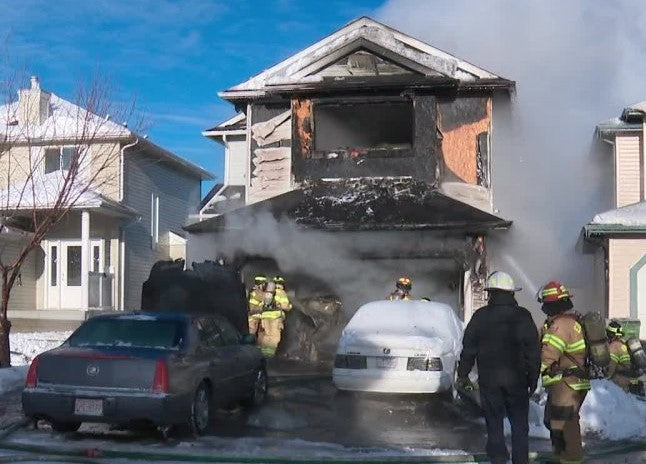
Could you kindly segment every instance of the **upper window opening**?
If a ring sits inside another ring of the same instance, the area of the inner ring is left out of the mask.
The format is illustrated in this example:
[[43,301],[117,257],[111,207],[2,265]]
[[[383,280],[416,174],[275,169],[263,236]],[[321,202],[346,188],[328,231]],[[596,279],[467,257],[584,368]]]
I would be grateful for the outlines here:
[[314,115],[314,145],[315,151],[324,152],[347,151],[362,151],[371,152],[402,150],[411,151],[413,143],[413,109],[412,102],[357,102],[359,103],[327,104],[316,104],[313,109]]
[[45,174],[61,170],[69,170],[75,151],[75,147],[59,147],[55,148],[45,148]]

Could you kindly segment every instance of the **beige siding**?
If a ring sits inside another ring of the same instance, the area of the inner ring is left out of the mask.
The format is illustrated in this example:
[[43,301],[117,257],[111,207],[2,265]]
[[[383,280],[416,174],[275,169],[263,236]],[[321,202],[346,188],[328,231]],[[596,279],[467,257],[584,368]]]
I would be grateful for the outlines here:
[[642,199],[641,173],[640,162],[640,136],[618,136],[616,139],[615,149],[616,167],[616,206],[620,207],[638,202]]
[[226,181],[227,185],[240,186],[244,186],[246,182],[246,170],[248,162],[247,149],[247,144],[245,136],[232,136],[227,138],[226,160],[227,166],[227,177]]
[[609,239],[609,317],[629,317],[630,313],[630,270],[636,262],[640,260],[646,253],[646,239]]
[[31,152],[32,163],[36,165],[41,162],[42,154],[40,149],[34,147],[30,148],[25,146],[17,146],[12,148],[6,153],[0,153],[0,188],[4,190],[8,184],[14,184],[26,181],[29,177],[31,171],[30,164],[30,152]]
[[[114,200],[119,202],[120,170],[120,143],[97,143],[90,146],[89,151],[81,156],[81,167],[79,171],[79,179],[83,176],[90,180],[90,188]],[[26,181],[33,172],[45,173],[44,151],[46,147],[62,146],[70,144],[58,144],[42,146],[17,146],[10,149],[8,154],[3,153],[0,157],[0,188],[5,189],[8,183],[14,184]]]
[[90,146],[88,155],[91,162],[92,189],[97,191],[108,198],[116,201],[120,201],[120,177],[121,173],[120,164],[120,160],[121,148],[119,143],[97,143]]
[[[10,294],[9,310],[32,310],[36,309],[37,303],[37,281],[38,277],[42,272],[42,265],[43,255],[40,249],[32,251],[22,266],[20,272],[20,278],[15,282]],[[19,242],[2,242],[0,254],[4,262],[10,262],[16,258],[23,245]]]
[[124,202],[140,214],[141,220],[126,226],[124,233],[125,247],[125,308],[135,309],[140,307],[142,283],[147,279],[153,263],[161,259],[168,259],[169,248],[162,246],[153,247],[151,235],[151,194],[159,196],[159,234],[160,240],[169,230],[180,234],[189,214],[195,214],[199,206],[200,196],[200,180],[196,177],[186,174],[169,165],[151,158],[140,152],[132,154],[126,154],[124,162]]

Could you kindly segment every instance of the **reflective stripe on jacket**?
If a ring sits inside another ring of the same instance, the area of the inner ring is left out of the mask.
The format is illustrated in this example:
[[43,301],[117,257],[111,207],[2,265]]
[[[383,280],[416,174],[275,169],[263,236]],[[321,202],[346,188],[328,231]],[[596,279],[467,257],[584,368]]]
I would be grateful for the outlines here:
[[269,310],[267,311],[263,311],[261,314],[261,318],[264,319],[276,319],[283,318],[285,313],[281,310]]
[[284,289],[276,288],[274,300],[276,307],[284,311],[288,311],[292,309],[292,305]]
[[575,390],[590,390],[590,382],[585,371],[586,349],[586,344],[582,328],[574,314],[566,313],[548,318],[543,328],[541,336],[541,365],[542,381],[544,386],[550,386],[562,380],[571,388]]
[[255,289],[250,292],[249,296],[248,305],[249,313],[252,315],[261,313],[263,308],[263,292]]
[[632,367],[632,360],[626,344],[623,340],[615,338],[609,345],[610,356],[611,360],[608,371],[608,378],[612,379],[616,377],[622,377],[628,380],[630,384],[637,384],[639,381],[638,377]]

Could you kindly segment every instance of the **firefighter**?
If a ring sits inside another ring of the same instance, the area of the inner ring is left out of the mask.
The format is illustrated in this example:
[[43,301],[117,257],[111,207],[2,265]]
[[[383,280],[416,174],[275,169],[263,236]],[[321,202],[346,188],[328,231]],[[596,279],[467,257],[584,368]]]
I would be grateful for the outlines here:
[[289,311],[292,309],[292,305],[286,292],[285,283],[285,279],[281,276],[275,276],[273,280],[276,286],[275,295],[274,300],[275,298],[276,307],[284,311]]
[[542,382],[548,393],[544,419],[545,426],[549,429],[554,456],[560,463],[582,463],[584,458],[579,420],[579,412],[590,386],[589,378],[586,368],[586,341],[577,314],[572,311],[573,305],[569,291],[561,282],[550,281],[540,289],[537,296],[547,317],[541,333],[541,368]]
[[492,464],[507,464],[509,455],[505,442],[503,423],[505,415],[509,418],[512,432],[512,464],[527,464],[529,459],[528,427],[529,399],[536,388],[539,374],[540,357],[537,328],[528,310],[519,306],[513,294],[521,289],[516,287],[511,275],[497,270],[489,276],[485,287],[488,292],[488,304],[475,312],[464,331],[463,346],[457,371],[457,391],[473,392],[475,388],[468,376],[473,366],[477,362],[480,399],[487,426],[487,441],[486,450]]
[[412,288],[412,283],[410,278],[406,276],[399,278],[396,283],[396,287],[395,291],[389,294],[388,299],[391,300],[411,300],[410,292]]
[[626,392],[636,391],[639,387],[639,378],[632,365],[632,360],[627,345],[623,339],[624,335],[623,328],[619,322],[611,320],[606,329],[609,344],[610,358],[611,358],[607,377],[615,383]]
[[249,294],[248,305],[248,317],[249,333],[255,335],[257,338],[260,325],[261,315],[263,308],[263,300],[266,284],[267,286],[267,277],[263,275],[257,275],[254,279],[254,285]]
[[276,297],[276,284],[272,281],[267,283],[263,299],[263,309],[261,315],[261,328],[258,339],[258,343],[264,356],[267,357],[274,357],[279,343],[281,339],[281,335],[284,325],[284,311],[277,306]]

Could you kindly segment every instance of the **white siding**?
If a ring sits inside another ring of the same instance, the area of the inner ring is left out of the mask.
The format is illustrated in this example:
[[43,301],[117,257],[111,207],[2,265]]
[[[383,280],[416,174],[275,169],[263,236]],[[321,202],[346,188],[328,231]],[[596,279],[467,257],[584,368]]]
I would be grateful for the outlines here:
[[616,207],[620,207],[639,202],[642,198],[641,186],[640,149],[640,136],[618,136],[616,139],[615,149],[616,169]]
[[[36,309],[37,301],[37,280],[38,276],[42,271],[42,251],[38,248],[31,252],[22,266],[20,272],[20,278],[16,280],[12,288],[8,307],[10,311],[23,310],[32,310]],[[4,262],[11,262],[18,254],[23,245],[16,242],[3,242],[1,254]],[[0,291],[2,284],[0,280]]]
[[169,259],[167,247],[159,246],[154,249],[151,245],[151,194],[159,196],[159,237],[165,235],[169,230],[181,233],[189,214],[197,214],[200,198],[200,179],[185,173],[168,164],[151,158],[140,152],[132,154],[126,154],[124,164],[124,203],[133,208],[140,214],[141,220],[126,226],[124,230],[125,248],[125,269],[124,308],[129,309],[140,309],[142,284],[148,277],[151,267],[158,259]]
[[227,174],[226,185],[243,186],[246,184],[246,172],[248,163],[247,144],[245,136],[227,136],[226,163],[227,161]]

